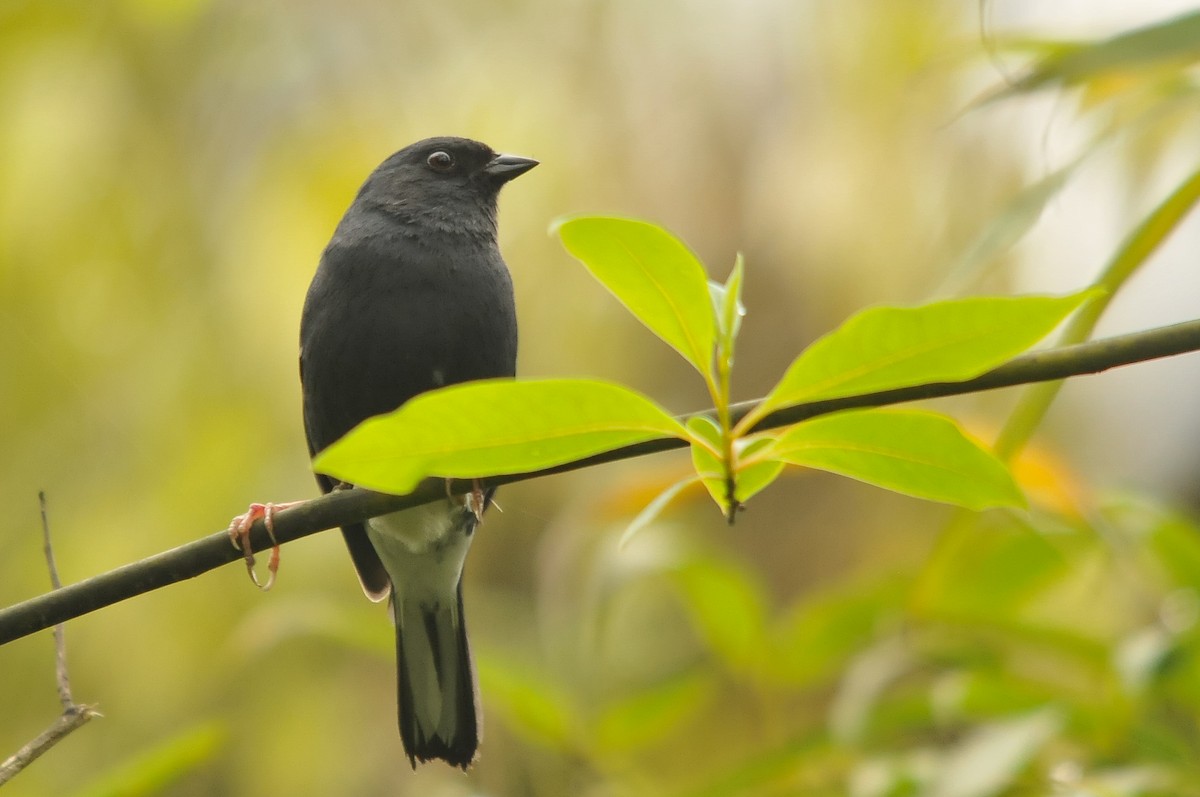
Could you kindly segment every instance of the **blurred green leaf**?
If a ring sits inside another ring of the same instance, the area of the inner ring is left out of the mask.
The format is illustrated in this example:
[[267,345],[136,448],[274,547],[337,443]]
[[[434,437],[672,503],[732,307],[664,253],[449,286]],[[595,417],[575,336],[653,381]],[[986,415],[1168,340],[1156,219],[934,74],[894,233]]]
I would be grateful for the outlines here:
[[702,671],[689,674],[681,674],[653,687],[609,703],[600,714],[594,730],[595,743],[603,755],[636,752],[662,741],[700,711],[711,700],[715,687],[712,676]]
[[673,580],[680,588],[684,604],[711,650],[735,672],[760,673],[767,653],[765,644],[766,600],[759,581],[743,568],[708,555],[690,560],[673,573]]
[[950,265],[939,293],[952,293],[955,286],[967,284],[989,265],[1019,242],[1040,219],[1048,203],[1059,194],[1084,158],[1080,157],[1023,189],[994,217],[955,262]]
[[877,633],[883,618],[896,613],[904,598],[907,583],[900,578],[890,577],[850,584],[844,584],[810,595],[798,602],[777,622],[772,634],[770,673],[783,683],[802,687],[833,676],[853,654],[867,645]]
[[[992,718],[1018,712],[1033,711],[1043,706],[1048,697],[1066,697],[1063,693],[1047,689],[1045,684],[1005,669],[1003,665],[1005,651],[976,651],[973,657],[970,652],[957,658],[963,665],[963,669],[944,676],[931,686],[931,702],[936,702],[937,719],[944,727],[969,722],[973,724]],[[1091,705],[1097,704],[1092,694]]]
[[162,741],[98,778],[92,783],[76,793],[76,797],[138,797],[162,794],[171,786],[213,759],[226,740],[227,734],[224,725],[211,722],[201,724]]
[[[677,792],[680,797],[779,797],[797,794],[797,783],[813,784],[801,793],[808,797],[847,797],[840,771],[847,758],[845,747],[831,744],[823,729],[817,728],[792,737],[778,745],[760,745],[753,749],[750,755],[725,772],[708,776],[707,781]],[[717,727],[721,739],[726,744],[727,727]]]
[[[1175,797],[1200,794],[1197,788],[1197,759],[1194,740],[1176,724],[1169,722],[1143,722],[1131,729],[1130,740],[1134,761],[1149,762],[1170,766],[1181,783],[1187,783],[1193,788],[1189,791],[1176,790],[1163,792],[1161,797]],[[1191,711],[1195,711],[1195,703],[1190,703]]]
[[760,418],[772,410],[802,402],[872,392],[937,381],[964,381],[991,370],[1037,343],[1094,293],[1082,292],[1066,296],[982,297],[939,302],[911,308],[885,307],[867,309],[851,317],[842,326],[811,344],[790,366],[781,381],[753,414]]
[[[1101,316],[1122,288],[1178,226],[1200,200],[1200,167],[1182,182],[1126,237],[1088,293],[1096,293],[1096,299],[1088,303],[1067,325],[1057,343],[1064,345],[1083,342],[1090,337]],[[1062,386],[1063,380],[1028,385],[994,444],[995,453],[1007,462],[1019,451],[1038,427]]]
[[1106,39],[1065,48],[1043,59],[1011,86],[996,94],[996,98],[1057,85],[1070,86],[1111,73],[1174,61],[1181,66],[1200,60],[1200,12],[1193,11],[1164,21],[1128,31]]
[[399,494],[410,493],[425,476],[473,478],[538,470],[630,444],[661,437],[686,437],[685,428],[651,400],[623,386],[600,381],[579,379],[518,380],[502,379],[465,383],[419,395],[394,412],[367,420],[313,459],[314,470],[371,489]]
[[[1039,532],[1019,513],[995,513],[989,516],[961,517],[943,534],[908,599],[910,617],[927,626],[945,628],[953,635],[943,645],[942,658],[990,678],[989,670],[1011,656],[1034,655],[1054,664],[1050,672],[1067,672],[1071,676],[1008,673],[1006,682],[993,682],[989,689],[994,695],[1013,694],[1023,680],[1043,691],[1030,694],[1042,703],[1051,696],[1096,704],[1096,680],[1112,678],[1113,651],[1112,606],[1126,602],[1110,588],[1097,593],[1097,584],[1118,582],[1113,573],[1097,567],[1112,555],[1097,537],[1086,528],[1052,534]],[[986,695],[977,692],[976,697],[986,704]]]
[[1200,589],[1200,525],[1179,514],[1156,511],[1150,527],[1147,543],[1161,566],[1167,570],[1174,584]]
[[830,471],[911,496],[957,505],[976,510],[1000,506],[1023,506],[1025,502],[1007,467],[982,447],[967,437],[950,418],[932,413],[912,410],[874,409],[837,413],[801,423],[779,436],[766,453],[772,457],[796,465]]
[[706,378],[710,377],[716,337],[716,324],[706,275],[702,264],[681,241],[657,225],[629,219],[595,216],[583,216],[559,220],[552,227],[569,251],[644,324],[680,353]]
[[955,617],[969,622],[999,615],[1014,615],[1058,581],[1068,576],[1071,562],[1093,550],[1093,538],[1081,534],[1071,540],[1057,539],[1056,544],[1033,528],[1009,515],[999,527],[993,524],[983,527],[965,522],[943,532],[942,545],[926,560],[912,604],[919,613],[949,611]]
[[566,694],[549,679],[526,664],[504,661],[493,654],[479,655],[476,663],[480,684],[488,708],[503,716],[512,730],[528,740],[559,750],[571,749],[576,730],[577,712]]
[[685,489],[700,480],[700,476],[689,476],[669,486],[651,501],[632,521],[622,534],[618,542],[618,548],[622,548],[638,533],[649,524],[653,523],[667,506]]

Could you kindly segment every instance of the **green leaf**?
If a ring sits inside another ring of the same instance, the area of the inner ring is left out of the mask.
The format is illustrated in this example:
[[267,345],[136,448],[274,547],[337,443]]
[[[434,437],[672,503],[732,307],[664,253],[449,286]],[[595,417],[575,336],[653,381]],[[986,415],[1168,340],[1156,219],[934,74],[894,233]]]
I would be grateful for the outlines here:
[[911,410],[875,409],[837,413],[801,423],[780,436],[766,454],[789,463],[837,473],[900,493],[977,510],[998,506],[1024,506],[1024,499],[1006,466],[990,453],[968,438],[950,418],[933,413]]
[[1156,508],[1144,510],[1146,515],[1143,524],[1149,530],[1145,533],[1147,550],[1152,553],[1159,566],[1163,569],[1165,579],[1172,585],[1192,590],[1200,588],[1200,525],[1182,514],[1175,514]]
[[746,309],[742,302],[742,288],[744,280],[744,260],[740,251],[736,256],[734,266],[725,284],[725,300],[722,310],[720,327],[731,339],[735,338],[740,330],[741,320],[746,314]]
[[947,270],[947,276],[938,290],[941,294],[953,294],[955,286],[968,284],[1025,236],[1041,217],[1048,203],[1060,193],[1086,156],[1080,156],[1070,163],[1021,190],[987,225],[969,246]]
[[889,575],[858,583],[839,583],[806,595],[791,606],[774,626],[769,662],[769,673],[776,682],[793,687],[808,688],[837,676],[855,653],[869,646],[878,636],[886,618],[907,600],[909,585],[904,579]]
[[599,717],[594,733],[596,743],[601,751],[608,754],[640,751],[663,740],[678,730],[684,723],[693,718],[710,702],[715,689],[712,674],[705,672],[681,673],[660,684],[607,705]]
[[728,517],[730,508],[728,502],[725,475],[725,464],[709,449],[722,450],[722,433],[718,424],[706,415],[694,415],[687,420],[687,429],[693,438],[691,451],[694,469],[711,496],[723,513]]
[[735,443],[735,449],[739,461],[736,473],[735,499],[740,504],[744,504],[752,497],[765,488],[777,478],[785,465],[781,460],[770,459],[743,464],[742,460],[749,460],[761,452],[772,447],[775,442],[774,437],[757,437],[751,440],[740,440]]
[[725,285],[710,279],[707,283],[711,301],[717,324],[717,331],[719,335],[723,336],[723,315],[727,293]]
[[686,428],[693,441],[707,452],[719,463],[715,456],[708,449],[719,452],[723,447],[723,440],[722,431],[717,421],[707,415],[697,414],[687,418]]
[[712,301],[717,320],[717,328],[723,342],[730,342],[735,338],[740,330],[741,320],[747,314],[741,298],[744,278],[744,263],[742,255],[738,253],[734,266],[724,284],[713,281],[708,283]]
[[[1097,292],[1097,298],[1081,310],[1064,329],[1057,344],[1067,345],[1087,340],[1111,301],[1178,227],[1200,201],[1200,169],[1196,169],[1185,179],[1124,239],[1092,289]],[[1059,380],[1028,386],[995,443],[995,451],[1002,459],[1009,460],[1020,450],[1039,425],[1064,383]]]
[[[719,450],[723,447],[721,430],[717,423],[707,416],[697,415],[688,419],[687,427],[693,438],[706,442],[708,446],[694,440],[692,446],[693,465],[699,479],[727,518],[730,513],[725,463],[710,451],[708,445]],[[734,499],[740,506],[775,480],[785,465],[782,461],[771,459],[760,459],[759,454],[773,444],[773,437],[755,435],[753,439],[734,440],[736,468],[735,477]],[[758,460],[742,464],[743,460]]]
[[[1070,562],[1074,558],[1087,558],[1083,550],[1059,550],[1047,535],[1010,516],[983,529],[976,524],[945,531],[934,555],[926,559],[918,585],[908,603],[922,617],[932,616],[981,627],[994,623],[1006,623],[1071,578]],[[1069,540],[1086,535],[1062,535]]]
[[733,562],[714,555],[706,555],[687,561],[673,575],[672,579],[679,587],[684,606],[710,649],[734,671],[756,674],[766,665],[769,654],[766,643],[767,602],[763,588],[753,572]]
[[576,734],[575,721],[579,713],[567,693],[543,673],[534,672],[530,666],[508,661],[486,652],[476,660],[481,689],[488,697],[489,709],[494,708],[504,717],[508,726],[524,738],[557,749],[571,749],[571,741]]
[[552,226],[569,252],[586,266],[593,275],[646,326],[685,357],[704,376],[710,375],[716,336],[716,325],[705,271],[701,263],[682,242],[660,227],[646,222],[612,217],[586,216],[561,220]]
[[391,413],[369,419],[314,458],[313,469],[353,484],[398,495],[410,492],[427,476],[471,478],[535,471],[638,442],[664,437],[688,437],[682,425],[649,399],[623,386],[595,380],[573,379],[522,380],[498,379],[465,383],[419,395]]
[[676,482],[665,489],[640,512],[624,531],[618,541],[618,549],[622,548],[639,532],[648,525],[656,520],[665,508],[685,489],[700,480],[699,476],[693,475]]
[[1134,29],[1109,38],[1064,49],[1043,59],[1010,87],[996,94],[996,98],[1057,85],[1074,85],[1106,74],[1168,62],[1193,63],[1200,59],[1200,12],[1193,11],[1164,21]]
[[1066,296],[982,297],[939,302],[911,308],[883,307],[867,309],[851,317],[841,327],[814,342],[793,362],[777,386],[752,415],[757,419],[778,408],[809,401],[875,392],[931,382],[952,382],[966,380],[987,372],[1037,343],[1094,292],[1086,291]]

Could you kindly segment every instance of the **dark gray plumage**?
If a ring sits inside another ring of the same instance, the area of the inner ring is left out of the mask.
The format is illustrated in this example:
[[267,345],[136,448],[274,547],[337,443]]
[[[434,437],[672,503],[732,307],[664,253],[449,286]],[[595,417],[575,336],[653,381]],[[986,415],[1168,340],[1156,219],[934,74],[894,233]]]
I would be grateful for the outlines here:
[[[308,291],[302,317],[300,359],[306,433],[311,454],[324,449],[366,418],[393,410],[417,394],[449,384],[515,374],[517,331],[511,279],[497,245],[496,202],[501,185],[538,165],[533,159],[497,154],[480,142],[448,137],[423,140],[393,154],[370,175],[336,229]],[[473,671],[462,613],[461,570],[478,519],[457,500],[420,507],[341,529],[365,592],[375,601],[391,595],[397,634],[399,726],[410,763],[438,758],[465,769],[475,757],[479,730]],[[316,476],[325,493],[336,487],[331,478]]]

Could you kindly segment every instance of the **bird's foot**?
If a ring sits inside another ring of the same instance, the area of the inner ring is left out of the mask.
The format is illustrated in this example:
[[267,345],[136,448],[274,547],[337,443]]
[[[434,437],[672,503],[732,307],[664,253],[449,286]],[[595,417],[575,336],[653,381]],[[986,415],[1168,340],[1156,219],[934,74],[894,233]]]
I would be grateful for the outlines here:
[[[472,489],[464,495],[462,505],[464,509],[475,517],[477,523],[482,521],[483,514],[489,503],[481,483],[478,479],[472,479]],[[453,486],[453,479],[447,478],[445,482],[447,498],[451,501],[455,501]]]
[[[276,512],[304,503],[303,500],[283,503],[251,503],[246,513],[236,516],[231,522],[227,531],[232,545],[243,553],[248,573],[255,586],[264,591],[269,590],[274,584],[280,561],[280,547],[274,535],[274,517]],[[268,563],[268,576],[265,583],[261,583],[255,571],[256,560],[251,549],[250,534],[254,522],[259,518],[263,519],[266,532],[272,543],[272,550]]]
[[481,484],[478,479],[472,480],[472,489],[466,496],[465,501],[465,505],[468,511],[474,515],[477,523],[482,522],[483,513],[487,506],[487,499]]

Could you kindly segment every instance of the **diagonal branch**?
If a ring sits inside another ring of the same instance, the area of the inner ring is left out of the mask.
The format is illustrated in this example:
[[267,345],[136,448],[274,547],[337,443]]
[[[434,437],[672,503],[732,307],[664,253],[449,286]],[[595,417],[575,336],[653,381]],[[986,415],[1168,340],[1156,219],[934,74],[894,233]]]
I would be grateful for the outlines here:
[[[868,394],[823,400],[784,408],[764,418],[755,430],[784,426],[836,411],[963,394],[1102,372],[1111,368],[1200,350],[1200,319],[1165,327],[1023,355],[974,379],[952,383],[932,383]],[[197,576],[242,557],[224,532],[220,532],[7,608],[0,611],[0,645],[10,641],[142,593]],[[332,493],[279,513],[275,518],[275,537],[282,543],[405,508],[445,498],[445,489],[440,481],[428,482],[407,496],[392,496],[359,489]],[[665,438],[640,443],[533,473],[504,476],[486,480],[489,484],[500,485],[685,447],[685,440]],[[252,528],[251,541],[254,552],[272,546],[260,520]],[[732,407],[734,422],[750,411],[758,402],[746,402]]]

